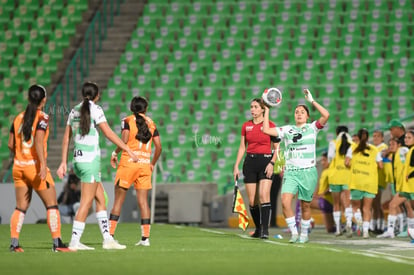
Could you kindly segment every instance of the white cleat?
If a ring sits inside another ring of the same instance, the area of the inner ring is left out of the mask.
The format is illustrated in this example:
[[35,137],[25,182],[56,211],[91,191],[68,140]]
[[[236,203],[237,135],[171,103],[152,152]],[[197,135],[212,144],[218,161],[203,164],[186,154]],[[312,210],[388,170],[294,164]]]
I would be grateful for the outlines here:
[[363,234],[363,238],[365,239],[369,239],[370,235],[369,237],[369,232],[368,231],[364,231]]
[[126,245],[122,245],[118,243],[119,242],[113,239],[106,239],[108,240],[104,240],[103,245],[103,249],[115,249],[119,250],[127,248],[126,247]]
[[394,238],[395,236],[393,232],[385,231],[387,232],[385,232],[382,234],[377,236],[377,238]]
[[148,246],[146,247],[150,246],[150,242],[148,237],[146,240],[141,240],[137,243],[134,245],[139,246],[141,245],[142,246]]
[[94,247],[90,247],[83,244],[79,242],[78,244],[69,244],[69,247],[68,248],[73,251],[82,250],[95,250],[95,248]]

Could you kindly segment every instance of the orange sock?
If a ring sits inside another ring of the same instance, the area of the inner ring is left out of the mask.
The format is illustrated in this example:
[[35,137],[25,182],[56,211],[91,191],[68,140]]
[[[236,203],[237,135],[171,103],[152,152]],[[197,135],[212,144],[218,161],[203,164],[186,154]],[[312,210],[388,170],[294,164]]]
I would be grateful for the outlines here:
[[150,236],[150,219],[142,219],[141,222],[141,236],[145,238],[149,238]]
[[25,212],[21,211],[22,210],[15,209],[11,217],[10,223],[10,227],[11,237],[12,238],[18,239],[23,223],[25,215]]
[[118,221],[116,220],[109,220],[110,226],[110,235],[112,235],[113,236],[115,232],[117,225]]
[[110,226],[109,231],[111,236],[114,236],[117,225],[119,218],[119,216],[117,215],[115,215],[111,213],[109,217],[109,228]]
[[61,238],[61,224],[60,213],[57,206],[52,206],[47,209],[47,223],[49,227],[53,239],[60,238]]

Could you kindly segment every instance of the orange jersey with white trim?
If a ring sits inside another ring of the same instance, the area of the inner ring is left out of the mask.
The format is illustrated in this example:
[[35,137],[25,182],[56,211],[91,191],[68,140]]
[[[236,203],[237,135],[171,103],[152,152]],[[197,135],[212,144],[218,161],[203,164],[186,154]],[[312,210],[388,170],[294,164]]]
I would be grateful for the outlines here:
[[[129,135],[127,143],[128,147],[137,155],[139,159],[138,164],[150,164],[152,138],[145,144],[144,144],[135,138],[138,132],[138,128],[137,128],[135,115],[130,115],[122,120],[122,124],[121,126],[122,130],[129,130]],[[143,116],[153,137],[156,132],[156,126],[152,119],[146,116],[142,115]],[[123,151],[120,160],[120,165],[132,164],[129,156],[127,152]]]
[[16,164],[23,165],[28,165],[33,164],[33,161],[38,161],[38,158],[35,146],[35,142],[34,138],[37,131],[45,131],[43,143],[44,156],[47,158],[47,142],[49,134],[49,129],[48,124],[49,120],[49,116],[45,113],[40,110],[37,110],[35,118],[32,125],[32,130],[31,137],[29,141],[24,141],[23,130],[23,122],[24,112],[20,113],[14,120],[10,131],[14,134],[15,144],[15,154],[14,159]]

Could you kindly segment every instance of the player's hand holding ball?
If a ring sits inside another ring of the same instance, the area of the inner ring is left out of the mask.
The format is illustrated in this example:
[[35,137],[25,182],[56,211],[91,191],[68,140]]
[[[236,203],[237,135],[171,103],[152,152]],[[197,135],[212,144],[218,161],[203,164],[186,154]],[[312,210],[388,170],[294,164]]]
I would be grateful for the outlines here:
[[304,91],[305,99],[312,104],[314,101],[314,100],[311,93],[308,89],[304,89]]
[[265,89],[262,95],[262,99],[266,106],[269,107],[274,107],[278,105],[282,102],[282,94],[280,90],[274,87],[272,88]]

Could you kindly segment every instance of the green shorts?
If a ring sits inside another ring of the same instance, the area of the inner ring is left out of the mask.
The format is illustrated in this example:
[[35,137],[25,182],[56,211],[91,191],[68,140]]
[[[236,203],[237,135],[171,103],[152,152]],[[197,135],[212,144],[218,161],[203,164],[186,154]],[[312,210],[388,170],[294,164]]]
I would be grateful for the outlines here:
[[317,181],[318,177],[317,171],[315,167],[310,167],[310,168],[290,170],[286,170],[284,173],[281,193],[289,193],[294,195],[298,194],[298,199],[308,202],[312,201],[314,191],[317,185]]
[[410,200],[414,200],[414,193],[400,192],[399,191],[399,196],[402,197],[406,198]]
[[394,183],[389,184],[391,185],[391,190],[392,196],[395,196],[397,194],[396,189],[396,184]]
[[347,184],[338,184],[340,185],[329,184],[329,188],[331,192],[333,192],[338,193],[342,191],[347,190],[349,189]]
[[86,183],[101,182],[101,173],[100,171],[101,167],[101,163],[100,158],[96,158],[93,162],[74,162],[73,168],[75,173],[80,179],[82,183]]
[[350,191],[351,195],[351,200],[362,200],[364,198],[369,198],[374,199],[376,196],[376,194],[370,193],[365,191],[355,190],[355,189]]

